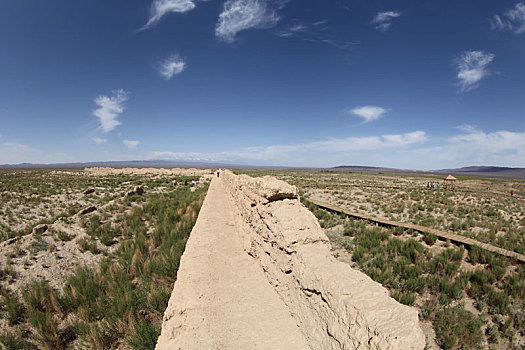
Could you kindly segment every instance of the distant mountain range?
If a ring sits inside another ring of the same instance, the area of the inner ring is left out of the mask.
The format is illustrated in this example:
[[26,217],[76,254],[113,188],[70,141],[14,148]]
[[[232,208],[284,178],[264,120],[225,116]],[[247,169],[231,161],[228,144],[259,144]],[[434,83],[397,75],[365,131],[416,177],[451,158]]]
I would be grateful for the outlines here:
[[88,167],[104,167],[123,168],[127,167],[136,168],[198,168],[202,169],[209,168],[246,169],[280,169],[289,168],[291,167],[267,166],[255,166],[234,164],[205,161],[185,161],[163,160],[132,160],[128,161],[110,161],[88,162],[59,163],[41,164],[30,163],[8,164],[0,164],[0,169],[80,169]]
[[501,177],[504,178],[508,178],[525,179],[525,168],[495,167],[497,166],[471,166],[455,169],[446,169],[435,171],[441,173],[448,173],[457,175],[476,176]]
[[17,164],[4,164],[0,165],[0,168],[15,169],[28,169],[32,168],[45,169],[76,169],[88,167],[107,167],[122,168],[126,167],[141,168],[171,168],[178,167],[191,168],[189,167],[198,168],[211,168],[221,166],[222,164],[194,161],[181,161],[159,160],[132,160],[130,161],[111,161],[89,162],[60,163],[46,164],[23,163]]
[[504,178],[525,179],[525,168],[495,167],[497,166],[473,166],[451,169],[430,170],[426,171],[402,169],[377,167],[361,166],[338,166],[326,170],[346,172],[377,173],[394,174],[415,174],[442,175],[450,174],[460,176],[500,177]]
[[291,167],[269,166],[256,166],[196,161],[147,160],[133,160],[131,161],[113,161],[43,164],[24,163],[18,164],[6,164],[0,165],[0,169],[78,169],[88,167],[113,167],[118,168],[129,167],[142,168],[146,167],[159,168],[169,168],[180,167],[187,168],[191,167],[196,168],[210,168],[251,169],[293,169],[297,170],[326,171],[370,173],[428,175],[445,175],[450,174],[458,176],[469,176],[492,177],[521,179],[525,179],[525,168],[498,167],[496,166],[471,166],[453,169],[429,170],[430,171],[391,168],[366,166],[354,166],[346,165],[329,168],[307,168]]

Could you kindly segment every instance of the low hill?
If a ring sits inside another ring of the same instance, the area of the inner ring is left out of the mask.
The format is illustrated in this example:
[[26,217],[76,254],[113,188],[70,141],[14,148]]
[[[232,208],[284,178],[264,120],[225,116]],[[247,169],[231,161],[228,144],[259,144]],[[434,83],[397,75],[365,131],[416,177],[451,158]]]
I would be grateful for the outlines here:
[[506,178],[525,179],[525,168],[495,167],[497,166],[470,166],[454,169],[445,169],[434,171],[436,172],[446,174],[444,173],[448,173],[456,175],[475,176],[497,177]]
[[368,173],[401,174],[437,175],[446,174],[451,174],[459,176],[471,176],[492,177],[521,179],[525,179],[525,168],[498,167],[496,166],[473,166],[451,169],[430,170],[428,171],[401,169],[380,167],[360,166],[348,166],[338,166],[326,169],[330,171],[351,172]]

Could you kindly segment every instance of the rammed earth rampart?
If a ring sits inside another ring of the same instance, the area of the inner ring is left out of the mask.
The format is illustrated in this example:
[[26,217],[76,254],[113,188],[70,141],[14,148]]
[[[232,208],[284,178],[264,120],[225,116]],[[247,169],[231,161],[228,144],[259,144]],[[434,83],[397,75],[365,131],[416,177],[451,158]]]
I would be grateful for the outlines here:
[[220,178],[214,178],[184,253],[175,286],[166,311],[157,349],[247,348],[268,349],[424,349],[425,337],[419,326],[417,311],[390,298],[387,290],[364,274],[335,259],[330,252],[330,244],[316,218],[298,201],[296,188],[272,177],[254,178],[225,171]]

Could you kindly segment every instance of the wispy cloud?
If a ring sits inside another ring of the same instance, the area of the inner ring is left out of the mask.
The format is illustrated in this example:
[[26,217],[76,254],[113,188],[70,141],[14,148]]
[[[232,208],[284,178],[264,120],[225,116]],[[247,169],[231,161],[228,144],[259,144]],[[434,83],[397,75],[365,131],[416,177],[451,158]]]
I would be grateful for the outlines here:
[[490,74],[488,67],[495,57],[495,55],[491,53],[486,53],[482,51],[465,51],[456,60],[457,69],[458,71],[457,76],[462,93],[463,92],[469,91],[479,86],[479,82],[485,77]]
[[516,34],[520,34],[525,33],[525,3],[519,1],[514,7],[501,16],[497,14],[490,20],[491,28],[494,30],[507,30],[512,31]]
[[348,113],[359,117],[362,119],[364,123],[366,123],[377,120],[378,119],[387,112],[387,110],[381,107],[373,106],[362,106],[347,111]]
[[305,148],[329,151],[366,151],[402,147],[417,143],[423,143],[427,141],[427,137],[425,131],[415,131],[410,133],[400,134],[388,134],[379,136],[359,137],[352,137],[340,139],[336,138],[324,141],[313,142],[303,145]]
[[0,142],[0,164],[36,163],[40,164],[60,162],[70,162],[75,160],[75,158],[61,153],[46,153],[39,147],[36,148],[25,144],[14,141],[7,141]]
[[480,131],[480,130],[477,126],[469,124],[462,124],[455,127],[456,129],[461,131],[465,133],[475,133]]
[[401,16],[401,12],[390,11],[386,11],[384,12],[380,12],[376,14],[372,21],[372,24],[374,24],[376,29],[385,32],[389,30],[392,24],[393,19]]
[[305,41],[316,43],[325,44],[344,51],[354,51],[359,44],[357,41],[340,40],[336,34],[331,31],[328,24],[328,20],[319,20],[319,21],[308,23],[307,22],[293,21],[291,24],[285,25],[275,31],[276,35],[282,38],[296,38]]
[[467,125],[463,125],[458,127],[463,133],[449,138],[446,152],[454,156],[458,164],[478,164],[508,166],[525,166],[525,132],[518,132],[501,130],[493,132],[486,132],[474,126]]
[[191,0],[154,0],[151,6],[150,13],[150,17],[148,21],[141,29],[146,29],[156,24],[160,21],[162,17],[171,12],[179,13],[183,13],[191,10],[195,8],[195,3]]
[[[249,164],[300,165],[308,165],[312,166],[327,165],[327,162],[337,162],[338,158],[342,161],[350,156],[367,155],[362,159],[370,159],[370,155],[388,150],[388,152],[401,151],[412,145],[425,143],[428,139],[424,131],[416,131],[403,134],[391,134],[376,136],[337,138],[332,138],[324,140],[298,144],[280,145],[274,145],[263,147],[250,147],[238,151],[207,153],[153,152],[149,157],[157,159],[195,160],[221,162],[235,162]],[[313,159],[323,163],[312,163]]]
[[130,149],[134,149],[139,145],[140,141],[134,140],[128,140],[124,139],[123,142],[123,143],[126,147]]
[[175,75],[179,74],[185,69],[186,65],[185,61],[181,57],[177,55],[173,55],[168,58],[161,60],[159,63],[159,69],[158,67],[159,72],[165,79],[169,80]]
[[121,89],[112,92],[112,96],[110,97],[103,95],[98,96],[95,100],[95,104],[100,107],[92,112],[100,121],[100,128],[106,133],[112,130],[116,127],[122,123],[116,119],[124,110],[124,102],[128,100],[128,93]]
[[477,127],[469,125],[462,125],[457,127],[459,129],[464,132],[462,134],[454,136],[449,139],[452,142],[458,144],[470,144],[473,150],[474,149],[489,151],[494,154],[495,154],[514,149],[517,150],[525,151],[525,133],[521,133],[508,131],[499,131],[487,133]]
[[291,24],[276,31],[276,35],[280,37],[286,38],[294,36],[299,34],[307,32],[311,30],[311,25],[309,24],[299,22],[295,22]]
[[275,10],[270,9],[270,2],[263,0],[227,0],[224,4],[223,11],[220,13],[218,22],[215,29],[215,35],[225,42],[233,43],[238,32],[252,28],[267,28],[276,24],[280,20]]
[[41,152],[27,145],[16,142],[8,141],[2,143],[2,146],[10,150],[15,153],[28,153],[32,152],[37,151],[37,153],[41,153]]
[[[456,127],[461,133],[442,139],[434,139],[435,143],[430,147],[414,147],[404,153],[404,159],[397,158],[396,162],[404,162],[407,168],[434,169],[454,168],[472,165],[480,165],[524,167],[525,151],[525,132],[520,132],[502,130],[490,132],[486,132],[475,126],[465,124]],[[384,156],[381,163],[386,164],[390,161]]]
[[152,159],[171,159],[176,160],[221,162],[238,164],[300,166],[331,166],[345,164],[366,165],[392,167],[411,169],[440,169],[476,165],[514,166],[525,167],[525,132],[505,131],[486,132],[474,126],[462,125],[457,128],[460,132],[448,137],[431,137],[424,131],[420,130],[399,134],[391,134],[329,139],[298,144],[274,145],[263,147],[251,147],[236,151],[203,153],[152,152],[148,155]]
[[94,137],[94,138],[91,139],[96,143],[99,144],[107,143],[107,138]]

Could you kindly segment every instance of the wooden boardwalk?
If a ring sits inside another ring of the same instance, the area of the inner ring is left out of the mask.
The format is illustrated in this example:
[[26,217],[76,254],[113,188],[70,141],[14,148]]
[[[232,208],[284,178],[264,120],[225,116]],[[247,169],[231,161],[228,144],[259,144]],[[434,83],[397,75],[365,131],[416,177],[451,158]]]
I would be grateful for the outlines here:
[[402,227],[408,229],[412,229],[419,232],[433,234],[439,237],[470,246],[476,246],[486,250],[512,258],[525,263],[525,255],[514,252],[488,244],[460,235],[423,226],[407,223],[398,222],[390,220],[352,212],[338,207],[331,204],[315,200],[307,199],[311,203],[319,207],[333,212],[342,213],[352,217],[370,221],[386,226]]

